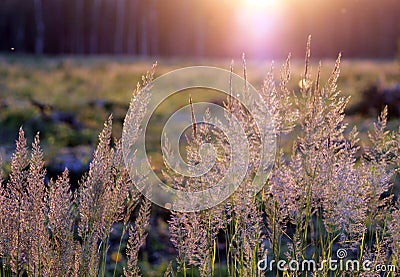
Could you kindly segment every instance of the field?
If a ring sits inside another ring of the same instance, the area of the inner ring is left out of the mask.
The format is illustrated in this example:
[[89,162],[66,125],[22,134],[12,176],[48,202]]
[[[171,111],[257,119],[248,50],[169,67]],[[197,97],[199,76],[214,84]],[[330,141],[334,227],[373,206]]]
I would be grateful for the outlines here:
[[[19,128],[23,127],[30,146],[36,133],[40,131],[40,138],[47,170],[47,178],[55,178],[62,173],[66,166],[70,170],[71,183],[74,188],[78,187],[78,181],[88,169],[98,139],[98,135],[109,115],[113,115],[112,138],[121,138],[122,124],[129,107],[129,103],[137,82],[141,82],[141,76],[151,69],[152,60],[128,57],[62,57],[0,56],[0,154],[5,162],[3,168],[5,178],[11,171],[10,161],[14,150]],[[360,133],[360,138],[364,141],[381,111],[376,109],[373,104],[367,110],[363,109],[368,102],[364,97],[363,92],[377,85],[390,89],[400,82],[400,65],[394,61],[376,60],[345,60],[341,61],[340,74],[337,85],[343,96],[351,96],[346,112],[345,122],[350,124],[344,133],[348,135],[353,126],[357,126]],[[153,207],[146,247],[140,257],[143,276],[159,276],[176,252],[168,238],[169,234],[167,223],[170,213],[161,208]],[[193,102],[206,101],[221,104],[226,100],[226,95],[211,90],[198,93],[183,91],[179,96],[170,98],[167,103],[160,106],[150,127],[148,151],[157,170],[163,168],[158,135],[164,121],[173,111],[187,104],[191,94]],[[155,73],[155,77],[186,66],[203,65],[219,67],[229,70],[230,60],[205,60],[159,59]],[[254,61],[250,59],[247,63],[247,73],[250,83],[259,90],[271,65],[271,61]],[[304,61],[295,60],[291,62],[291,78],[287,85],[290,90],[296,93],[300,92],[304,69]],[[301,131],[296,127],[289,135],[282,135],[282,150],[286,155],[292,150],[293,142]],[[335,65],[335,60],[323,60],[320,74],[323,84],[327,81]],[[400,120],[397,116],[390,116],[391,111],[389,106],[388,129],[397,131]],[[274,61],[274,75],[276,80],[280,79],[281,67],[285,61]],[[121,225],[115,225],[116,232],[110,234],[111,243],[118,244]],[[312,61],[309,69],[313,77],[318,73],[318,61]],[[242,75],[242,64],[239,59],[234,66],[234,72]],[[115,262],[120,259],[116,257],[114,244],[108,258]],[[189,270],[183,274],[191,275]],[[394,190],[396,197],[398,188]]]
[[[9,157],[14,145],[19,127],[23,126],[30,140],[39,130],[49,164],[68,148],[76,148],[77,154],[82,160],[83,164],[87,163],[92,149],[96,143],[98,132],[110,113],[114,116],[114,137],[121,137],[121,123],[125,116],[132,93],[141,77],[151,66],[154,61],[127,57],[113,58],[66,57],[48,58],[16,56],[0,57],[0,145],[5,157]],[[395,61],[344,60],[341,65],[341,73],[338,83],[339,88],[345,96],[351,95],[349,110],[362,101],[362,91],[380,81],[388,88],[399,81],[400,71],[399,66]],[[230,60],[206,60],[192,61],[165,59],[157,61],[156,77],[176,69],[187,66],[202,65],[220,67],[229,70]],[[249,80],[257,89],[261,87],[265,75],[271,66],[271,61],[251,61],[247,62]],[[299,83],[304,70],[304,61],[292,61],[292,78],[288,86],[295,91],[299,91]],[[368,114],[367,118],[356,115],[346,119],[355,124],[363,131],[370,127],[371,120],[376,118],[378,111],[373,114]],[[334,65],[334,60],[323,60],[321,78],[326,81]],[[197,100],[207,100],[221,102],[227,96],[213,92],[208,92]],[[188,93],[182,97],[176,97],[171,106],[180,107],[188,102]],[[275,75],[278,79],[281,67],[284,61],[274,61]],[[241,75],[241,61],[237,60],[234,72]],[[316,73],[319,64],[315,61],[312,65],[312,73]],[[161,110],[160,114],[168,112]]]

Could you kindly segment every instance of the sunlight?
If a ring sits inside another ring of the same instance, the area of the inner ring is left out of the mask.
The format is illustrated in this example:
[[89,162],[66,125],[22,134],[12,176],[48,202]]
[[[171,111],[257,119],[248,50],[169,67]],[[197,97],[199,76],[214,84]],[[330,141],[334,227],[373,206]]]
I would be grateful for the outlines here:
[[278,18],[283,6],[282,4],[283,0],[238,0],[238,7],[236,13],[236,27],[238,31],[239,37],[237,38],[236,45],[243,51],[251,53],[265,53],[267,45],[270,44],[270,39],[276,31]]
[[282,0],[240,0],[241,4],[241,5],[246,6],[249,8],[258,9],[275,9],[280,7]]

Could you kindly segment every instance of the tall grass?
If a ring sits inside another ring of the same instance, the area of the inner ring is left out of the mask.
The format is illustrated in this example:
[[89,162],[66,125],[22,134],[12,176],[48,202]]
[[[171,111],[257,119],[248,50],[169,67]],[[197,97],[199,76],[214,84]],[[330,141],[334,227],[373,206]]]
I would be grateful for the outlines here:
[[[400,266],[400,210],[392,192],[393,185],[399,169],[400,159],[400,130],[392,131],[386,129],[388,110],[384,109],[369,134],[369,143],[361,143],[356,127],[348,131],[344,111],[349,99],[341,95],[337,88],[340,69],[340,55],[331,74],[325,85],[319,77],[320,68],[314,78],[310,73],[310,47],[308,43],[303,76],[299,91],[292,91],[287,87],[291,77],[289,57],[282,68],[280,81],[274,79],[273,68],[267,73],[260,92],[275,124],[275,133],[278,143],[278,154],[270,176],[262,191],[256,195],[251,194],[251,183],[260,161],[261,139],[253,120],[242,104],[229,96],[224,107],[240,121],[251,143],[249,151],[252,162],[242,185],[224,202],[210,209],[196,212],[171,212],[169,226],[171,242],[177,250],[176,263],[170,263],[164,276],[190,276],[194,267],[200,276],[218,276],[223,263],[228,276],[396,276],[396,272],[330,270],[327,266],[321,270],[292,271],[287,265],[283,271],[276,267],[266,273],[258,267],[266,257],[270,260],[301,261],[311,259],[320,262],[330,259],[338,259],[336,250],[347,249],[347,258],[362,262],[368,260],[374,265]],[[113,267],[113,275],[137,276],[141,274],[138,262],[140,248],[145,243],[151,208],[150,203],[137,192],[123,162],[121,143],[111,139],[112,121],[111,116],[104,125],[88,172],[82,179],[78,190],[72,192],[67,170],[56,180],[45,181],[46,172],[38,134],[29,150],[22,128],[19,133],[11,164],[11,172],[7,182],[0,182],[0,246],[1,276],[106,276],[110,235],[114,222],[122,222],[123,228],[118,255],[121,255],[124,234],[129,233],[126,250],[127,263],[121,272],[117,271],[118,257]],[[188,191],[208,188],[224,176],[230,161],[230,147],[224,135],[210,126],[194,123],[187,144],[187,163],[200,162],[198,148],[211,140],[218,152],[218,161],[208,173],[198,178],[186,178],[177,175],[168,166],[163,172],[166,181],[173,187]],[[151,71],[133,95],[131,106],[136,107],[139,119],[145,108],[137,102],[139,91],[151,81],[153,75]],[[295,137],[290,151],[286,146],[288,137]],[[247,79],[245,62],[243,76]],[[128,128],[137,128],[135,123]],[[169,145],[163,145],[166,152]]]
[[[24,131],[20,129],[15,152],[12,157],[9,181],[0,187],[1,211],[0,240],[1,276],[20,276],[24,274],[31,276],[104,276],[106,272],[107,257],[110,233],[115,222],[124,222],[124,231],[129,229],[128,255],[128,265],[124,270],[125,276],[136,276],[138,271],[137,264],[138,252],[146,236],[145,232],[149,219],[150,205],[147,200],[141,200],[141,196],[134,188],[124,165],[121,145],[119,141],[111,142],[112,117],[110,116],[99,136],[99,142],[92,159],[89,170],[80,182],[79,189],[72,191],[69,181],[67,169],[56,181],[45,182],[45,174],[43,154],[39,144],[39,135],[36,136],[30,152],[27,146]],[[129,222],[136,209],[138,214],[134,226]]]

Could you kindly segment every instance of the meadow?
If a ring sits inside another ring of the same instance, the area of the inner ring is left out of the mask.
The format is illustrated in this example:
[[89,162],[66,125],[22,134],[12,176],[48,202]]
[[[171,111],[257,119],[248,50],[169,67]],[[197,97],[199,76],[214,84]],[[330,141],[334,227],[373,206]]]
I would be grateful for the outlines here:
[[[1,109],[0,120],[0,151],[7,160],[13,150],[19,127],[23,126],[28,138],[32,140],[37,131],[41,132],[41,141],[45,149],[46,160],[49,165],[54,165],[54,173],[60,173],[65,166],[77,171],[77,178],[88,163],[100,129],[110,113],[114,115],[113,137],[120,137],[122,125],[132,93],[143,73],[147,71],[155,61],[125,57],[50,57],[14,56],[0,56],[0,105]],[[396,61],[373,60],[344,60],[341,65],[341,75],[338,81],[338,86],[344,96],[351,96],[347,109],[350,109],[362,101],[362,92],[369,87],[380,82],[389,87],[398,82],[400,73],[399,65]],[[173,70],[188,66],[201,65],[220,67],[229,70],[230,60],[188,60],[171,58],[158,61],[156,77]],[[249,61],[247,62],[249,82],[259,89],[267,71],[271,68],[272,61]],[[370,128],[372,120],[380,113],[376,109],[372,114],[362,115],[350,115],[346,120],[357,125],[362,133]],[[292,62],[292,78],[287,86],[292,90],[299,90],[299,84],[304,67],[303,60],[296,60]],[[220,103],[225,99],[224,95],[208,91],[195,101],[209,100]],[[321,79],[327,79],[335,60],[323,60],[322,64]],[[181,97],[172,98],[172,109],[188,103],[188,93],[183,93]],[[273,62],[275,69],[275,77],[279,78],[280,68],[284,60]],[[318,69],[318,61],[313,61],[311,67],[314,74]],[[239,58],[236,72],[240,74],[241,63]],[[165,104],[159,114],[168,113]],[[399,122],[395,121],[390,126],[395,126]]]
[[[14,56],[0,56],[0,81],[1,87],[0,94],[2,111],[1,116],[1,134],[0,142],[3,146],[12,143],[16,138],[17,131],[22,124],[30,135],[42,131],[42,142],[48,147],[55,146],[92,144],[96,141],[98,130],[111,112],[119,123],[125,115],[131,95],[143,73],[149,69],[154,61],[146,59],[137,59],[129,57],[50,57]],[[400,71],[397,61],[381,60],[343,60],[341,66],[341,74],[338,84],[339,88],[345,96],[352,95],[348,107],[352,107],[361,101],[363,90],[378,82],[384,82],[385,86],[390,86],[398,82]],[[230,60],[195,60],[173,59],[159,59],[155,77],[186,66],[204,65],[220,67],[229,70]],[[256,88],[260,88],[266,73],[270,69],[272,61],[247,61],[249,80]],[[44,122],[43,117],[53,113],[69,113],[74,114],[75,119],[71,119],[76,126],[67,126],[60,124],[53,125],[49,122]],[[288,85],[290,89],[298,90],[302,72],[304,71],[304,61],[296,60],[291,63],[292,78]],[[322,64],[321,79],[327,79],[335,60],[323,60]],[[274,61],[275,77],[279,77],[281,66],[285,60]],[[312,62],[311,68],[314,73],[318,70],[318,60]],[[241,62],[238,58],[236,68],[237,73],[241,73]],[[33,131],[32,127],[36,120],[39,125]],[[118,137],[121,129],[116,129],[114,135]],[[177,101],[187,101],[180,97]],[[81,130],[75,132],[74,127]],[[47,132],[48,128],[55,129]]]
[[[306,72],[303,60],[290,60],[290,71],[285,60],[275,61],[270,75],[271,61],[246,61],[246,72],[249,82],[265,93],[267,106],[274,110],[279,140],[276,163],[265,189],[255,197],[249,197],[241,189],[221,205],[209,210],[191,213],[171,212],[153,205],[150,215],[150,204],[131,188],[132,184],[123,168],[120,140],[124,120],[137,84],[154,61],[128,57],[38,57],[9,55],[0,58],[0,154],[2,158],[3,184],[1,198],[4,208],[1,223],[12,231],[21,230],[11,241],[21,246],[18,253],[5,241],[7,230],[0,233],[2,246],[0,257],[4,266],[0,276],[25,272],[30,276],[65,276],[115,276],[123,273],[127,276],[162,276],[167,269],[166,276],[202,276],[262,276],[256,265],[264,257],[299,260],[309,258],[320,261],[335,254],[339,248],[347,249],[349,257],[361,261],[369,259],[375,264],[399,265],[398,182],[399,152],[400,148],[399,119],[384,109],[361,110],[365,102],[363,92],[373,86],[394,87],[400,80],[400,68],[396,61],[372,60],[343,60],[340,64],[340,77],[335,60],[323,60],[319,71],[319,61],[310,60]],[[165,119],[176,109],[188,104],[190,94],[194,102],[205,101],[221,104],[227,99],[225,94],[207,91],[195,94],[183,91],[179,97],[173,97],[158,109],[150,129],[148,152],[155,168],[171,183],[179,183],[179,179],[163,166],[158,135]],[[153,78],[186,66],[205,65],[229,69],[230,60],[207,60],[159,59]],[[361,272],[329,271],[298,273],[288,270],[271,274],[282,276],[380,276],[396,276],[396,272]],[[36,201],[37,206],[28,207],[38,213],[15,213],[15,205],[23,205],[24,201]],[[188,141],[183,152],[192,160],[201,139]],[[12,225],[9,220],[12,211],[21,218],[21,226]],[[242,60],[238,59],[234,66],[234,73],[243,74]],[[25,229],[21,227],[28,219],[43,223]],[[101,207],[99,215],[92,211],[93,203]],[[16,195],[22,196],[15,203],[9,200]],[[26,246],[24,234],[33,238]],[[32,188],[43,192],[40,196],[31,192]],[[20,191],[9,188],[24,184]],[[209,130],[204,128],[200,131],[205,137]],[[57,221],[57,216],[63,216],[66,222]],[[100,183],[104,186],[99,193],[96,186]],[[33,244],[38,251],[28,250]],[[32,155],[28,149],[33,142]],[[221,176],[216,173],[209,180]],[[321,86],[316,80],[319,73]],[[46,246],[41,240],[50,241]]]

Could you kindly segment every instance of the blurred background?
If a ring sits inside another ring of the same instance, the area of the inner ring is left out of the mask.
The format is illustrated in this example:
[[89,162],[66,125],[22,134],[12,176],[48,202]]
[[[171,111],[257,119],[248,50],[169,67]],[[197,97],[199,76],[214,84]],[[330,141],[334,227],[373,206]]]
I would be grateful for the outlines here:
[[[217,0],[7,0],[2,0],[0,6],[0,154],[6,162],[5,173],[12,153],[19,128],[23,125],[29,141],[40,131],[48,167],[49,176],[53,177],[69,167],[74,184],[88,167],[98,134],[109,114],[114,116],[114,137],[120,137],[123,122],[133,90],[143,74],[158,60],[157,76],[185,66],[201,65],[216,66],[228,69],[232,59],[236,59],[235,71],[241,75],[241,54],[246,53],[249,80],[257,88],[261,87],[265,75],[275,59],[275,77],[279,81],[280,67],[290,52],[292,56],[292,78],[288,86],[297,92],[304,68],[304,57],[307,37],[312,34],[312,73],[316,74],[318,62],[322,61],[321,77],[327,80],[339,51],[343,54],[342,69],[338,87],[351,99],[346,111],[350,125],[357,124],[364,135],[385,104],[389,106],[390,126],[396,128],[400,114],[400,18],[400,0]],[[157,169],[162,163],[158,142],[159,118],[169,116],[168,109],[161,108],[152,130],[149,152],[156,153],[153,161]],[[221,104],[225,97],[215,93],[194,94],[194,101],[209,101]],[[178,108],[188,103],[188,95],[183,94],[167,104]]]
[[194,57],[235,57],[244,52],[249,56],[255,58],[281,58],[292,52],[295,57],[302,57],[304,52],[304,42],[309,34],[313,35],[313,56],[318,57],[333,57],[341,50],[346,58],[395,58],[400,32],[400,2],[396,0],[267,0],[204,0],[198,1],[170,0],[166,1],[156,0],[2,0],[0,7],[0,50],[3,54],[11,49],[16,52],[54,55],[67,54],[124,54],[157,57],[173,56]]
[[[258,90],[274,59],[274,75],[279,83],[280,68],[288,54],[292,52],[290,89],[298,93],[304,70],[304,57],[308,35],[312,35],[311,51],[312,57],[310,72],[315,79],[320,59],[322,61],[321,76],[322,82],[326,82],[339,52],[344,53],[338,87],[345,96],[352,96],[346,111],[349,129],[356,124],[363,139],[385,105],[389,107],[389,128],[397,129],[400,123],[400,17],[400,0],[137,0],[0,0],[0,154],[5,162],[3,168],[6,179],[19,128],[23,126],[29,143],[38,131],[45,154],[48,178],[54,178],[68,167],[74,188],[78,186],[78,181],[88,169],[98,134],[110,113],[114,116],[113,137],[121,137],[122,124],[134,89],[144,73],[157,61],[156,77],[183,66],[206,65],[229,69],[231,59],[235,59],[235,73],[242,74],[241,54],[246,52],[248,79]],[[170,243],[166,220],[170,217],[166,210],[154,207],[147,243],[141,257],[144,276],[160,276],[175,251]],[[171,107],[179,108],[189,102],[189,92],[172,99],[157,112],[153,124],[149,129],[149,151],[155,169],[162,168],[159,139],[161,118],[169,115]],[[226,96],[216,93],[192,94],[194,101],[208,101],[221,104]],[[111,239],[111,259],[126,259],[115,254],[121,229],[116,228],[116,233]],[[297,134],[282,140],[289,152]]]

